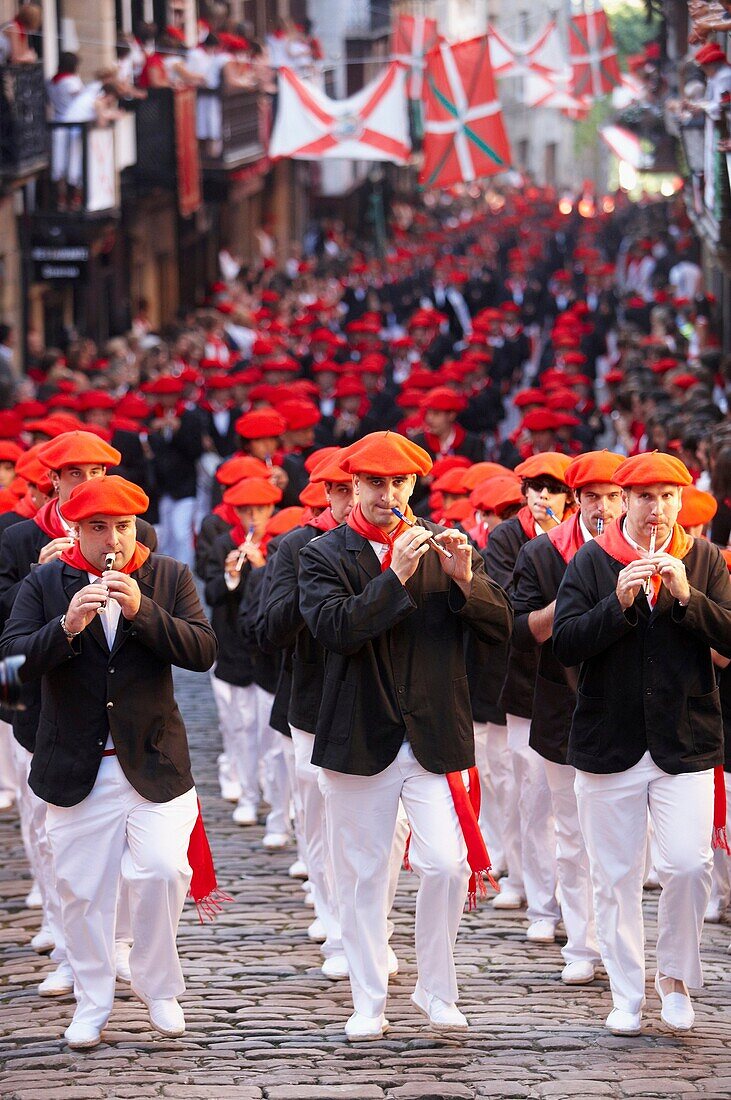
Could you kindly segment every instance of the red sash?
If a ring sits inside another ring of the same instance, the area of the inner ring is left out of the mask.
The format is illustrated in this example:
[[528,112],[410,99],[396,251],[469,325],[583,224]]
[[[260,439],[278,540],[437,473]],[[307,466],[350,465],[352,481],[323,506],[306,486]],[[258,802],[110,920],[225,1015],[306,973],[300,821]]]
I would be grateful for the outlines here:
[[58,509],[58,502],[56,496],[41,506],[32,518],[35,522],[51,540],[58,538],[68,537],[68,530],[63,526]]
[[[475,909],[478,890],[483,897],[486,893],[485,878],[498,893],[500,887],[491,875],[491,861],[478,822],[481,796],[478,768],[468,768],[469,794],[460,771],[447,773],[445,777],[448,783],[463,836],[467,845],[468,861],[471,871],[468,890],[468,909]],[[395,531],[388,533],[366,520],[358,502],[351,512],[346,522],[355,531],[370,541],[382,543],[388,546],[388,551],[381,563],[381,571],[385,572],[390,564],[394,539],[409,527],[401,520]],[[408,868],[409,837],[406,844],[404,863]],[[408,506],[403,515],[413,520],[412,510]]]
[[548,533],[549,539],[566,564],[570,562],[574,555],[584,544],[584,540],[580,525],[580,513],[577,513],[564,521]]
[[[621,518],[610,523],[601,536],[594,539],[608,555],[625,566],[645,556],[629,543],[623,533]],[[722,765],[714,768],[714,805],[712,846],[731,854],[726,833],[726,796],[724,772]],[[693,537],[688,535],[680,525],[675,523],[670,543],[665,552],[681,560],[688,554],[694,543]],[[662,584],[662,578],[658,574],[650,579],[656,601]]]

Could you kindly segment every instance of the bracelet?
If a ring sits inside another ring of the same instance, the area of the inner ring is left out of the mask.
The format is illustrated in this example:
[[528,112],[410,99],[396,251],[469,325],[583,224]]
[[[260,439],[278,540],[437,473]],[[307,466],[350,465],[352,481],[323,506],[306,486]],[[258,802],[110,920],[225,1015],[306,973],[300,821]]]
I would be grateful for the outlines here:
[[66,614],[64,613],[61,617],[59,621],[62,629],[68,641],[70,641],[78,637],[81,632],[82,631],[74,632],[69,631],[66,625]]

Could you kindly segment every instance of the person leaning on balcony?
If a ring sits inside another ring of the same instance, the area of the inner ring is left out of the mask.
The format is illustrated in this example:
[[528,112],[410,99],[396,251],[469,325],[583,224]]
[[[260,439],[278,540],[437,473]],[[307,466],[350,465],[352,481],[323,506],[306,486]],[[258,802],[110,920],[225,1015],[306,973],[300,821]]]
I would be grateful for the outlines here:
[[31,63],[38,60],[35,50],[30,47],[28,40],[28,35],[38,33],[42,23],[42,9],[38,3],[25,3],[20,5],[15,18],[0,28],[0,64],[12,64]]

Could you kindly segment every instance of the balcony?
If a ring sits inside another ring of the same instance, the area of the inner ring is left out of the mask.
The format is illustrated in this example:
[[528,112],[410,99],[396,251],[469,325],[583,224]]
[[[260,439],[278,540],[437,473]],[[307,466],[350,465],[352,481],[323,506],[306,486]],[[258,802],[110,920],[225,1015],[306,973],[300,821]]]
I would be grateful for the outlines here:
[[135,101],[137,158],[130,174],[139,193],[160,190],[176,192],[180,215],[187,218],[198,209],[201,203],[199,154],[196,133],[196,91],[191,88],[161,88],[148,90],[147,99]]
[[41,63],[0,66],[0,182],[6,184],[16,180],[21,181],[47,168],[49,161],[49,136],[46,121],[46,100],[43,68]]
[[238,171],[266,159],[268,146],[270,109],[267,97],[245,89],[220,90],[198,89],[197,116],[197,126],[196,131],[200,145],[201,166],[206,173],[216,175]]
[[101,127],[94,123],[54,123],[47,123],[51,138],[51,179],[45,178],[39,190],[38,212],[56,216],[60,214],[79,215],[85,217],[103,217],[116,216],[119,212],[119,175],[117,161],[116,126],[112,125]]
[[683,156],[681,170],[687,180],[686,195],[686,207],[698,233],[723,262],[723,266],[731,268],[731,153],[720,147],[725,135],[719,123],[714,123],[714,136],[712,141],[706,141],[705,121],[695,118],[687,121],[680,121],[678,127]]

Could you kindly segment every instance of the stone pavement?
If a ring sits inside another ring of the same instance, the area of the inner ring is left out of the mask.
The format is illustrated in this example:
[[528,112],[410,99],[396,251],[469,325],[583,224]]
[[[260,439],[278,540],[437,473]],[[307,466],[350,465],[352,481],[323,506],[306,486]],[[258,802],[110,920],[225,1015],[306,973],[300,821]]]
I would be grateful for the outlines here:
[[[184,672],[179,677],[179,696],[189,730],[198,785],[221,883],[235,899],[213,924],[199,925],[193,907],[187,905],[178,940],[188,989],[183,1001],[189,1028],[183,1040],[165,1040],[150,1031],[143,1008],[121,984],[104,1043],[89,1054],[68,1052],[59,1038],[72,1014],[72,998],[50,1001],[39,998],[35,988],[50,966],[26,946],[39,924],[38,913],[22,907],[28,887],[16,817],[11,812],[0,816],[0,1003],[0,1099],[5,1100],[115,1100],[157,1097],[199,1100],[468,1100],[475,1098],[731,1097],[730,927],[707,927],[704,936],[707,987],[696,1000],[697,1024],[690,1037],[676,1038],[660,1023],[657,999],[649,983],[645,1034],[635,1039],[612,1038],[601,1026],[610,1006],[605,978],[584,989],[561,986],[559,947],[527,945],[521,913],[497,913],[485,904],[464,918],[456,949],[463,1007],[472,1025],[466,1038],[446,1040],[430,1033],[408,999],[415,980],[413,940],[414,880],[402,872],[393,942],[402,968],[392,983],[388,1012],[392,1027],[384,1041],[351,1048],[341,1031],[350,1011],[348,984],[324,980],[318,968],[319,951],[305,936],[313,911],[304,906],[301,885],[286,876],[293,852],[266,853],[259,844],[263,829],[234,827],[230,807],[219,799],[214,771],[219,740],[207,678]],[[647,895],[647,933],[653,942],[657,895]]]

